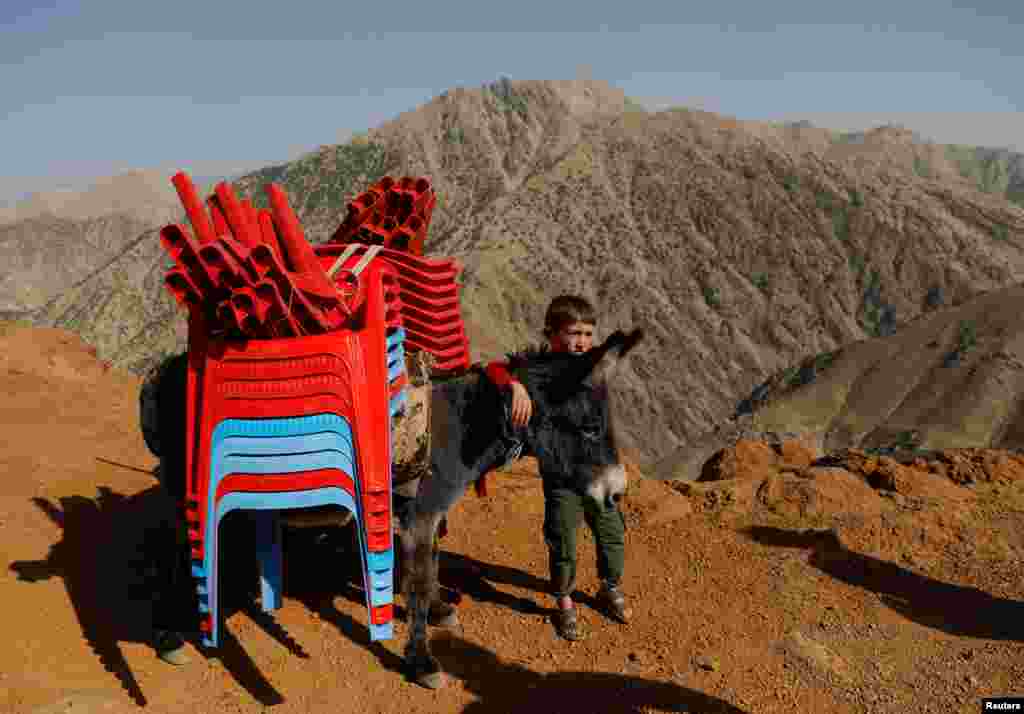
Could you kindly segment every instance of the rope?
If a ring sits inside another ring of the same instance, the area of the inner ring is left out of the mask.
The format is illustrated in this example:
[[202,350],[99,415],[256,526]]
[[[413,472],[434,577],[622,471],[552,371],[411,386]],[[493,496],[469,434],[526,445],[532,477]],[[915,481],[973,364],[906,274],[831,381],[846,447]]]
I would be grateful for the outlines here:
[[335,274],[340,270],[343,265],[359,248],[359,244],[349,244],[344,250],[327,272],[328,277],[333,280]]
[[350,271],[353,275],[358,276],[375,256],[382,250],[382,246],[378,245],[374,245],[367,248],[367,250],[357,264]]

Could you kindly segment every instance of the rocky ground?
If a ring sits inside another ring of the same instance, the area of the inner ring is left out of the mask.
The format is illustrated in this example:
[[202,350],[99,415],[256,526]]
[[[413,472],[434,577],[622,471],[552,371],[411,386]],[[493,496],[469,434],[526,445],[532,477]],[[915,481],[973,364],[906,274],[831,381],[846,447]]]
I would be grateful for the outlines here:
[[[312,712],[787,712],[977,712],[982,695],[1024,694],[1024,571],[1024,458],[1013,452],[988,450],[816,453],[814,439],[743,440],[708,461],[696,481],[663,482],[634,477],[626,503],[628,561],[624,588],[634,603],[634,622],[624,628],[593,609],[596,578],[590,535],[582,537],[579,588],[584,640],[573,644],[558,640],[549,621],[540,483],[529,459],[491,478],[488,498],[468,495],[455,510],[443,546],[442,577],[450,592],[462,593],[460,629],[434,632],[434,651],[452,676],[448,687],[433,693],[406,682],[398,671],[406,626],[399,621],[394,641],[369,643],[360,591],[334,538],[316,546],[309,531],[288,538],[285,606],[270,619],[253,606],[254,573],[243,558],[228,579],[229,612],[223,648],[208,656],[190,647],[192,664],[176,669],[157,660],[146,642],[150,611],[145,563],[148,538],[166,515],[150,469],[155,465],[137,430],[137,377],[105,367],[78,338],[57,330],[14,330],[0,336],[0,421],[6,433],[1,448],[0,529],[7,565],[0,573],[1,620],[9,646],[0,651],[0,711],[34,713],[147,711],[160,712]],[[225,548],[245,554],[244,530],[239,538]]]

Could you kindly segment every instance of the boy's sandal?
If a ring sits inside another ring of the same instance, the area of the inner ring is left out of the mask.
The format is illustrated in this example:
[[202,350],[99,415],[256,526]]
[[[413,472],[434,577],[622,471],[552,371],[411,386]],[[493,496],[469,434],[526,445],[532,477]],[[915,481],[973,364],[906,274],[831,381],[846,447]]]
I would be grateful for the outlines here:
[[576,608],[572,607],[566,609],[558,608],[553,618],[555,627],[558,634],[565,639],[571,641],[576,641],[580,639]]
[[622,624],[627,624],[631,613],[630,609],[626,607],[624,595],[616,588],[612,589],[602,589],[599,593],[598,599],[604,606],[612,618]]

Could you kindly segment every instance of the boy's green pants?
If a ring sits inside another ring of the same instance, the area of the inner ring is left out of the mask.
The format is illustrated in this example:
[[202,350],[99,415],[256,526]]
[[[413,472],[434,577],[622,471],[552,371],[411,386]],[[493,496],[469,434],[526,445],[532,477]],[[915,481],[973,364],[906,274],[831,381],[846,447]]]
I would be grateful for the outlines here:
[[549,552],[549,557],[552,592],[557,597],[568,595],[572,592],[575,581],[577,561],[577,530],[581,514],[594,536],[596,542],[598,575],[602,581],[609,585],[619,585],[624,569],[624,535],[625,527],[622,514],[617,507],[609,508],[595,502],[572,489],[544,483],[545,506],[544,535]]

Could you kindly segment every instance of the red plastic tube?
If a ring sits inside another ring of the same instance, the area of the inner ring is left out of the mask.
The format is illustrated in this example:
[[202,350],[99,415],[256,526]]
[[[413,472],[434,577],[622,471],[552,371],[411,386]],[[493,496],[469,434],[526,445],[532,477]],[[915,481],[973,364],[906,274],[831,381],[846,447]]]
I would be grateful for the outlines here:
[[210,195],[207,200],[208,209],[212,218],[213,227],[218,237],[222,237],[231,233],[229,226],[218,200],[215,195]]
[[223,238],[215,242],[201,246],[199,253],[201,258],[215,276],[215,283],[218,287],[230,290],[241,288],[247,283],[246,271],[243,266],[224,245]]
[[250,259],[251,251],[233,238],[229,236],[223,236],[218,239],[218,244],[224,247],[227,253],[234,258],[239,265],[246,284],[252,285],[259,277],[251,270]]
[[259,244],[258,236],[253,235],[244,209],[238,200],[229,184],[222,182],[215,187],[216,195],[230,227],[233,236],[242,243],[251,249]]
[[260,279],[265,277],[268,272],[275,269],[279,272],[285,272],[285,268],[283,262],[279,253],[266,244],[262,244],[250,251],[249,262],[250,267]]
[[353,237],[360,226],[365,222],[384,199],[384,193],[372,188],[358,196],[348,204],[348,212],[346,218],[332,236],[329,242],[344,242],[349,240]]
[[304,297],[313,305],[323,309],[337,305],[339,301],[338,291],[333,282],[329,282],[330,288],[329,293],[325,295],[321,291],[321,285],[319,281],[311,280],[307,273],[292,273],[287,276],[293,288],[303,293]]
[[329,280],[320,265],[312,246],[306,241],[300,222],[288,203],[286,194],[275,184],[269,184],[266,188],[276,226],[280,232],[280,241],[285,260],[292,267],[294,272],[307,274],[313,283],[318,283],[318,289],[312,290],[318,294],[330,295],[332,290]]
[[426,214],[427,204],[436,201],[436,194],[430,189],[417,194],[413,201],[413,210],[412,212],[426,218]]
[[189,277],[185,270],[178,268],[174,268],[167,272],[164,279],[165,285],[180,305],[187,307],[198,306],[202,301],[202,294],[196,285]]
[[255,314],[256,308],[256,303],[252,294],[245,289],[239,289],[232,294],[231,301],[238,310],[245,314]]
[[224,301],[219,304],[216,309],[216,317],[222,328],[226,330],[237,329],[239,328],[236,311],[233,305],[230,301]]
[[414,237],[413,235],[403,228],[398,228],[391,232],[384,244],[386,248],[399,251],[404,251],[408,250]]
[[184,253],[191,253],[198,256],[199,246],[194,240],[188,232],[187,228],[181,224],[170,224],[161,229],[160,234],[160,241],[165,250],[171,258],[177,261]]
[[171,180],[176,190],[200,244],[204,244],[215,239],[213,228],[202,204],[194,185],[188,175],[183,172],[179,172],[173,176]]
[[254,286],[254,292],[256,299],[267,304],[267,322],[271,335],[275,337],[285,337],[298,336],[301,332],[300,327],[287,308],[285,301],[276,285],[271,280],[262,280]]
[[204,263],[199,256],[199,247],[189,234],[185,225],[172,224],[164,227],[160,232],[160,240],[165,250],[176,263],[191,276],[192,281],[204,288],[217,288],[217,273]]
[[246,304],[248,312],[252,313],[261,324],[265,323],[270,309],[271,301],[263,299],[254,288],[247,287],[239,290],[234,294],[233,299],[238,298]]
[[260,209],[257,216],[257,221],[259,226],[262,243],[270,247],[280,256],[280,245],[274,225],[272,213],[266,209]]
[[256,242],[262,242],[262,234],[260,229],[257,210],[251,202],[247,198],[240,201],[248,225],[248,229],[251,235],[255,236]]
[[301,289],[296,289],[295,281],[295,274],[282,273],[276,270],[269,270],[265,277],[276,285],[285,305],[286,311],[301,328],[300,334],[318,334],[329,330],[329,324],[321,310],[314,306]]

